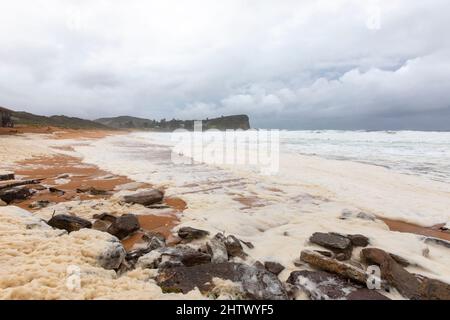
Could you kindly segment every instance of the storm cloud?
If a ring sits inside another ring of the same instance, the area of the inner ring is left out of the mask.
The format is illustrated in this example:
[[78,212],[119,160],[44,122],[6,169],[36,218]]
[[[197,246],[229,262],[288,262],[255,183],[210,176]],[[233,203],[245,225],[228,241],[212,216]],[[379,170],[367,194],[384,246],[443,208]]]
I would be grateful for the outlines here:
[[42,0],[32,1],[19,0],[0,3],[0,105],[42,114],[62,114],[91,118],[126,114],[151,118],[202,118],[241,113],[249,114],[253,127],[300,129],[399,129],[450,130],[450,37],[446,34],[450,28],[450,3],[446,0],[421,1],[417,0],[320,0],[316,1],[288,0],[167,1]]

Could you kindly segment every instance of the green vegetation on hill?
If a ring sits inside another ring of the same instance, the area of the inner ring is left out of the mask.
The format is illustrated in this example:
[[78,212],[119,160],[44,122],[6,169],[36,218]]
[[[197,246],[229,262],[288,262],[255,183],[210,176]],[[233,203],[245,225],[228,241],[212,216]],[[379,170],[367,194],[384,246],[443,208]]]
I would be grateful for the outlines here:
[[[119,129],[137,129],[161,131],[168,131],[183,128],[189,130],[193,130],[194,126],[194,120],[178,120],[174,119],[170,120],[162,119],[161,121],[125,116],[118,116],[120,117],[102,118],[95,120],[97,122],[107,126]],[[202,120],[203,130],[214,129],[222,130],[231,129],[241,129],[246,130],[250,129],[249,119],[247,115],[234,115],[232,116],[225,116],[218,118]]]

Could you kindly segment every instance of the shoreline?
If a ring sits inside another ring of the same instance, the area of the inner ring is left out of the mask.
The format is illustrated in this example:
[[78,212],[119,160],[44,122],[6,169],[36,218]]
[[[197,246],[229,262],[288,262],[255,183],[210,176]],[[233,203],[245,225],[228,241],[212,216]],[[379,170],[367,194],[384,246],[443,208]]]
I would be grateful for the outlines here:
[[[220,194],[211,194],[193,182],[190,187],[186,185],[188,192],[178,194],[184,199],[170,195],[177,194],[177,190],[166,186],[160,190],[171,189],[160,204],[146,208],[136,205],[125,205],[121,200],[125,195],[154,188],[153,184],[137,182],[129,177],[119,175],[85,162],[75,154],[76,145],[83,146],[114,133],[95,133],[91,131],[76,130],[67,132],[53,132],[54,141],[67,141],[51,146],[52,154],[45,154],[32,155],[30,159],[15,161],[15,174],[22,179],[43,179],[40,184],[48,190],[41,190],[29,199],[12,204],[32,212],[47,221],[56,214],[66,214],[97,222],[96,216],[106,213],[119,217],[132,212],[138,219],[142,231],[134,232],[120,241],[128,254],[139,250],[148,245],[148,238],[158,234],[163,236],[169,248],[177,249],[178,245],[187,243],[176,234],[182,228],[187,226],[207,230],[212,237],[215,231],[214,224],[229,223],[224,234],[234,234],[243,242],[245,257],[234,258],[229,261],[251,264],[272,259],[277,262],[281,262],[285,269],[278,277],[281,281],[286,281],[288,274],[298,269],[297,264],[301,265],[300,261],[290,256],[289,252],[298,252],[297,245],[309,250],[315,247],[308,243],[308,237],[317,231],[352,233],[361,233],[368,236],[377,246],[397,249],[392,252],[411,261],[412,266],[420,266],[419,270],[410,269],[419,273],[425,271],[427,275],[439,275],[444,278],[449,276],[438,269],[430,271],[430,266],[438,262],[433,259],[428,264],[426,256],[418,255],[411,258],[408,254],[409,250],[420,250],[413,246],[406,248],[399,247],[394,244],[410,239],[418,244],[416,235],[437,237],[444,240],[449,240],[448,233],[431,228],[422,227],[411,224],[378,217],[379,220],[367,221],[351,218],[341,219],[334,215],[326,216],[330,209],[337,210],[324,198],[306,194],[294,199],[294,203],[305,202],[306,211],[317,212],[315,218],[309,213],[301,217],[297,217],[289,213],[279,215],[281,225],[267,228],[262,219],[259,223],[261,227],[256,238],[245,235],[245,225],[232,227],[239,220],[233,221],[233,216],[222,216],[219,221],[220,211],[213,214],[210,210],[218,209],[214,202]],[[229,209],[238,208],[233,214],[240,215],[244,222],[250,219],[260,220],[271,210],[270,198],[260,197],[255,193],[234,193],[230,190],[230,200],[234,202]],[[250,181],[238,181],[231,179],[218,184],[213,190],[227,189],[231,187],[248,184]],[[267,195],[283,197],[284,191],[269,183],[263,186]],[[207,252],[204,241],[189,241],[187,245],[201,252]],[[29,208],[32,204],[39,201],[48,202],[43,208]],[[294,230],[300,234],[290,239],[296,239],[297,243],[287,243],[285,236],[292,237]],[[119,277],[125,279],[128,273],[139,272],[148,272],[148,270],[132,269]],[[286,252],[280,252],[275,245],[284,241]],[[280,254],[272,257],[266,254],[273,249]],[[334,222],[326,226],[321,223],[336,218]],[[442,249],[433,247],[434,254],[441,253]],[[400,298],[396,292],[388,294],[393,298]],[[352,259],[357,259],[360,250],[356,250]],[[48,188],[57,188],[57,192],[50,192]],[[165,292],[160,298],[170,298]],[[256,247],[251,243],[257,238]],[[191,292],[198,299],[198,292]],[[202,202],[206,202],[206,206],[199,206]],[[2,282],[0,278],[0,292],[2,287]],[[282,226],[285,219],[286,229]],[[263,214],[258,219],[259,211]],[[389,233],[389,238],[382,238]]]

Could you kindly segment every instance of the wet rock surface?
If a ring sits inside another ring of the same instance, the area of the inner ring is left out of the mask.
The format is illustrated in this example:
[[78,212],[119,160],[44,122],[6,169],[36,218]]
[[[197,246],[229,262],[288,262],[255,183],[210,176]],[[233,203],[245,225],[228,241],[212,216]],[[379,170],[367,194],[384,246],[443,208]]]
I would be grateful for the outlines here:
[[353,235],[347,235],[347,238],[350,239],[352,245],[356,247],[365,247],[369,245],[370,243],[370,242],[369,238],[363,235],[357,234]]
[[119,217],[109,226],[107,232],[115,236],[120,239],[123,239],[134,232],[140,229],[140,225],[138,220],[136,216],[132,214],[126,214]]
[[287,299],[287,294],[282,284],[275,275],[265,270],[238,263],[234,263],[226,262],[228,263],[204,264],[191,267],[177,267],[160,270],[156,280],[159,286],[166,292],[181,292],[186,293],[197,287],[202,293],[207,294],[214,289],[214,278],[218,278],[232,281],[240,284],[242,297],[247,299],[266,300],[274,300]]
[[370,290],[360,285],[350,282],[344,278],[325,271],[309,271],[305,270],[301,271],[293,271],[286,282],[306,292],[311,300],[390,300],[386,297],[375,290]]
[[326,233],[316,232],[309,238],[310,242],[324,247],[331,250],[335,253],[338,260],[346,260],[351,258],[353,248],[351,240],[347,237],[336,233]]
[[25,200],[29,198],[33,195],[34,192],[28,187],[24,186],[16,186],[18,187],[14,187],[0,190],[0,200],[8,204],[12,203],[13,201],[20,200]]
[[361,258],[368,263],[379,265],[381,270],[381,277],[398,290],[401,294],[410,299],[419,300],[450,300],[450,285],[434,279],[430,279],[422,276],[418,276],[409,272],[396,261],[389,253],[377,248],[368,248],[361,251]]
[[140,204],[144,206],[149,206],[154,204],[159,203],[163,200],[164,194],[162,191],[154,189],[144,191],[129,195],[127,195],[123,197],[123,201],[126,203],[136,204]]
[[198,229],[190,227],[183,227],[178,230],[178,236],[182,239],[186,241],[190,241],[194,240],[201,239],[209,235],[208,231]]
[[264,266],[266,270],[276,275],[279,275],[285,268],[284,266],[279,263],[270,261],[268,261],[264,263]]
[[89,221],[75,216],[59,214],[52,217],[47,223],[49,225],[53,227],[54,228],[66,230],[66,231],[71,232],[77,231],[84,228],[91,228],[93,224]]

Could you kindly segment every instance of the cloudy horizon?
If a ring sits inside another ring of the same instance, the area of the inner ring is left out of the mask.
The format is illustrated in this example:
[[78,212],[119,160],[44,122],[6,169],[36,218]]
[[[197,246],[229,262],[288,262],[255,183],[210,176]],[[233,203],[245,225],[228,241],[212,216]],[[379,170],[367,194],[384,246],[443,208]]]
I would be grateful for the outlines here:
[[169,0],[165,1],[47,0],[19,1],[0,3],[0,106],[46,115],[62,114],[90,119],[126,115],[156,119],[166,118],[191,119],[244,113],[249,115],[253,127],[295,129],[381,129],[450,130],[450,38],[446,34],[450,27],[450,2],[443,0],[424,1],[412,0],[355,0],[313,1],[291,0],[277,1],[261,0],[193,1]]

